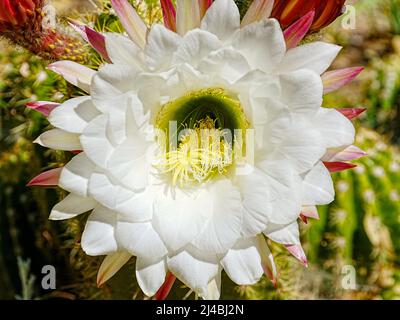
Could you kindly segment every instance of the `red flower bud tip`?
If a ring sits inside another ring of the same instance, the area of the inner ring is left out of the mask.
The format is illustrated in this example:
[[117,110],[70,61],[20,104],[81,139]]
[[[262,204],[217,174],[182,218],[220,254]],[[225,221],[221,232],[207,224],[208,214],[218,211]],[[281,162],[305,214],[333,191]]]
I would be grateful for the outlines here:
[[290,253],[298,260],[304,265],[302,266],[308,267],[308,261],[303,249],[301,245],[300,244],[298,245],[287,245],[285,246]]
[[43,21],[45,15],[43,11],[44,0],[0,0],[0,36],[7,39],[14,44],[19,45],[27,49],[33,53],[48,60],[69,60],[81,62],[85,62],[87,52],[81,41],[62,32],[56,29],[52,29],[44,26]]
[[353,169],[357,167],[358,166],[350,163],[340,162],[324,162],[325,167],[330,171],[328,172],[334,173],[341,172],[346,170]]
[[332,23],[334,20],[342,14],[345,0],[328,0],[330,1],[322,0],[276,0],[274,6],[272,13],[272,17],[276,18],[280,22],[283,29],[285,29],[302,17],[311,11],[315,11],[315,16],[310,29],[311,32],[316,32]]
[[42,0],[0,0],[0,30],[3,26],[2,25],[10,24],[15,26],[16,25],[24,25],[27,21],[29,16],[33,15],[37,6],[42,5]]
[[57,186],[59,182],[60,175],[63,168],[61,167],[62,168],[57,168],[49,170],[38,175],[31,180],[27,185],[28,187],[39,186]]
[[161,286],[153,298],[155,300],[165,300],[167,297],[176,279],[176,277],[170,272],[168,272],[166,276],[164,284]]
[[350,120],[352,120],[356,118],[366,111],[366,108],[337,108],[339,109],[335,109],[338,111],[348,118]]

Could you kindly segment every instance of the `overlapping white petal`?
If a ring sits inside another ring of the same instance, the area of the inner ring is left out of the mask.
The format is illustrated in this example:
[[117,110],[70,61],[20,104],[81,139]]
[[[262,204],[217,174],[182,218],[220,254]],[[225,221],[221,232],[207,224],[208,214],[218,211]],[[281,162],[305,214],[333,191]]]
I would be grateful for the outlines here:
[[302,201],[304,205],[323,205],[331,203],[334,199],[335,192],[334,189],[332,179],[328,170],[320,161],[315,167],[306,174],[303,183],[303,201]]
[[157,69],[168,68],[171,62],[173,54],[177,49],[181,42],[181,37],[174,32],[171,31],[162,25],[156,24],[152,26],[149,34],[148,41],[145,53],[146,53],[146,61],[150,68]]
[[73,158],[70,162],[66,164],[62,170],[59,181],[59,186],[64,189],[79,196],[86,197],[87,195],[89,178],[96,168],[93,162],[89,160],[85,153],[80,153]]
[[317,74],[321,74],[327,70],[342,48],[339,46],[322,42],[313,42],[289,50],[286,54],[282,61],[280,66],[278,67],[278,71],[281,73],[289,72],[301,69],[306,69],[311,70],[317,73]]
[[81,242],[82,249],[89,255],[97,256],[100,255],[106,255],[118,251],[118,244],[115,238],[114,232],[116,221],[116,215],[112,211],[98,205],[93,211],[86,223]]
[[231,38],[238,29],[239,31],[240,23],[240,16],[239,11],[236,5],[233,1],[229,0],[217,0],[219,1],[214,1],[204,17],[201,24],[201,28],[211,33],[216,35],[220,40],[225,41]]
[[80,141],[84,151],[87,156],[97,165],[101,167],[105,168],[108,160],[114,150],[109,138],[109,134],[108,129],[109,118],[107,114],[101,114],[88,124],[80,137]]
[[287,105],[292,110],[297,113],[308,114],[315,114],[321,106],[322,100],[323,85],[319,76],[314,72],[308,69],[295,69],[297,70],[280,75],[281,93],[281,101]]
[[255,238],[239,240],[232,249],[231,248],[221,261],[222,266],[232,280],[239,285],[248,285],[257,283],[264,272],[262,266],[261,257],[257,243],[257,239]]
[[131,66],[139,69],[143,69],[143,53],[141,49],[133,42],[128,38],[123,35],[114,33],[104,33],[105,39],[105,43],[107,52],[110,59],[115,65],[120,65]]
[[285,56],[285,42],[279,24],[276,20],[272,19],[270,20],[264,20],[248,25],[241,29],[233,43],[234,48],[244,55],[253,69],[259,69],[268,73],[272,72]]
[[315,126],[321,134],[325,142],[326,147],[329,148],[342,147],[351,145],[354,143],[355,133],[355,129],[351,121],[335,109],[320,108],[314,119]]
[[97,172],[91,175],[89,180],[88,189],[91,196],[104,206],[119,213],[119,214],[127,217],[129,221],[138,222],[142,222],[151,220],[153,213],[153,195],[149,192],[144,191],[136,193],[118,184],[114,183],[106,174]]
[[239,190],[232,184],[230,180],[225,179],[216,182],[211,185],[208,194],[207,202],[212,205],[209,219],[207,221],[203,221],[203,224],[201,232],[197,234],[193,242],[194,246],[203,252],[218,253],[224,253],[239,239],[243,216],[243,207]]
[[275,224],[270,224],[264,231],[264,233],[267,237],[276,242],[285,245],[295,245],[300,244],[300,238],[299,227],[297,221],[295,221],[287,225]]
[[82,96],[68,100],[63,104],[53,110],[49,115],[48,119],[51,124],[56,127],[72,133],[77,133],[81,134],[84,129],[88,124],[92,120],[97,116],[101,114],[95,107],[92,102],[90,97],[86,96]]
[[219,270],[217,257],[203,252],[203,254],[192,248],[188,248],[188,249],[168,258],[168,267],[176,276],[180,280],[196,292],[202,296],[208,296],[208,285],[218,274]]
[[79,134],[72,133],[59,129],[51,129],[38,137],[35,142],[44,147],[51,148],[56,150],[71,151],[75,151],[83,149],[79,140]]
[[65,80],[83,90],[90,93],[90,87],[91,81],[95,73],[95,71],[89,68],[79,64],[75,62],[66,60],[67,61],[60,61],[50,64],[48,68],[56,73],[60,74]]
[[200,190],[192,192],[188,191],[176,190],[175,195],[161,193],[154,202],[154,210],[153,225],[167,246],[172,251],[177,251],[190,242],[200,233],[205,223],[209,220],[212,213],[213,205],[209,198],[209,193],[205,190]]
[[149,259],[138,257],[136,261],[136,278],[138,283],[145,295],[149,296],[153,296],[161,286],[165,279],[167,269],[165,259],[160,260],[155,262],[151,259]]
[[72,218],[78,215],[89,211],[93,209],[97,205],[96,201],[92,198],[78,196],[74,194],[70,194],[60,202],[54,206],[51,212],[49,219],[52,220],[63,220]]
[[123,221],[119,216],[116,226],[116,236],[117,240],[125,250],[129,251],[131,254],[145,259],[149,257],[153,259],[159,259],[165,256],[168,252],[160,237],[150,222],[142,223],[133,223],[129,221]]
[[181,45],[177,49],[173,56],[172,64],[176,64],[183,63],[188,63],[193,66],[197,66],[198,63],[212,52],[222,47],[222,45],[218,38],[214,34],[198,29],[196,29],[189,32],[183,37]]
[[137,80],[139,74],[138,70],[131,66],[110,64],[102,67],[93,78],[92,85],[91,83],[92,97],[93,101],[98,109],[103,112],[110,111],[110,105],[116,105],[112,100],[127,92],[135,89],[133,82]]

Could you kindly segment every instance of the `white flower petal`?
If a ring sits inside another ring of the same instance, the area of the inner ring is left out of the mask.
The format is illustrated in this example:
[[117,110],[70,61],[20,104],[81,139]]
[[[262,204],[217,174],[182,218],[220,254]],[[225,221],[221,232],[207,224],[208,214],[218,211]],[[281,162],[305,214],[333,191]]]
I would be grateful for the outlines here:
[[285,245],[295,245],[300,244],[300,239],[299,226],[296,220],[288,225],[283,225],[271,224],[264,230],[264,234],[270,239],[278,243]]
[[283,59],[285,52],[285,42],[279,23],[274,19],[267,20],[263,20],[246,26],[239,31],[237,38],[233,43],[234,48],[236,49],[246,57],[248,62],[252,68],[261,70],[267,72],[272,72],[281,61]]
[[318,205],[323,205],[331,203],[334,199],[335,193],[331,176],[327,168],[320,162],[309,172],[305,176],[303,184],[303,205],[307,206]]
[[70,133],[63,130],[57,129],[52,129],[45,132],[38,137],[34,142],[44,147],[45,147],[57,150],[69,151],[73,151],[82,150],[82,147],[80,143],[78,134]]
[[308,69],[313,71],[320,75],[326,71],[329,67],[338,54],[342,47],[339,46],[322,42],[313,42],[289,50],[286,54],[279,67],[277,72],[284,73],[289,72],[301,69]]
[[278,154],[283,155],[291,161],[293,166],[299,173],[303,173],[311,169],[322,157],[326,151],[326,146],[320,132],[312,128],[312,124],[305,120],[299,122],[299,126],[294,125],[287,130],[286,134],[281,143],[276,149]]
[[277,269],[275,263],[274,258],[271,252],[263,235],[261,234],[260,234],[256,236],[258,241],[257,243],[259,251],[261,258],[263,269],[265,274],[271,281],[274,285],[275,286],[277,285],[278,275]]
[[287,134],[287,130],[292,126],[292,114],[289,107],[274,99],[258,97],[260,98],[252,97],[250,103],[249,102],[255,130],[257,146],[261,148],[272,149],[272,146],[282,143],[282,142]]
[[58,61],[53,63],[48,66],[48,70],[49,69],[59,74],[67,81],[73,85],[78,87],[86,92],[90,92],[90,86],[92,78],[96,73],[96,71],[72,61],[63,60],[65,61]]
[[221,261],[221,263],[228,275],[237,285],[252,285],[259,281],[264,272],[259,251],[257,238],[252,238],[248,239],[239,240],[232,249],[231,248]]
[[158,69],[165,67],[168,67],[171,62],[173,53],[176,51],[181,41],[181,37],[174,32],[171,31],[160,24],[156,24],[152,26],[152,27],[150,32],[148,36],[148,43],[146,47],[146,62],[151,68]]
[[92,86],[92,93],[91,95],[94,103],[99,110],[105,113],[109,113],[113,111],[117,105],[118,108],[120,102],[119,97],[127,92],[134,91],[137,87],[138,76],[139,72],[130,66],[107,64],[101,68],[97,74],[93,77]]
[[332,148],[353,145],[355,138],[355,129],[351,121],[335,109],[320,108],[312,122],[315,123],[315,128],[318,129],[325,143],[326,148]]
[[245,235],[253,235],[258,233],[265,229],[269,220],[269,215],[273,214],[272,204],[270,200],[269,201],[270,195],[268,181],[263,173],[256,170],[251,174],[241,177],[240,182],[243,206],[245,210],[243,215],[242,228],[242,233]]
[[[211,217],[206,221],[203,220],[203,227],[201,231],[192,242],[195,247],[205,252],[216,253],[224,253],[235,243],[240,236],[240,232],[244,209],[243,209],[240,192],[232,183],[230,180],[223,180],[217,181],[210,186],[207,199],[205,201],[212,205],[212,210]],[[197,205],[191,204],[191,208]]]
[[280,159],[278,160],[269,159],[257,163],[256,165],[259,170],[255,170],[251,175],[243,176],[241,180],[242,188],[243,204],[246,210],[243,219],[243,232],[248,235],[253,235],[259,232],[262,227],[266,226],[267,222],[282,224],[290,222],[296,219],[300,213],[301,207],[301,180],[287,160]]
[[281,90],[281,101],[290,107],[290,109],[297,113],[314,115],[321,106],[323,98],[323,85],[320,77],[315,72],[307,70],[298,70],[280,76]]
[[105,169],[107,165],[107,161],[112,154],[114,149],[112,145],[108,136],[107,129],[109,118],[107,115],[102,114],[97,117],[87,125],[80,137],[80,141],[82,145],[83,149],[88,157],[97,165]]
[[55,205],[52,210],[49,219],[52,220],[62,220],[69,219],[75,217],[80,214],[84,213],[91,210],[95,207],[97,203],[94,199],[90,198],[82,197],[71,193],[65,198],[60,202]]
[[182,251],[168,259],[168,268],[177,278],[194,291],[202,296],[207,296],[208,283],[216,276],[219,270],[218,266],[218,262],[215,257],[211,256],[209,257],[205,257],[191,248],[191,252],[186,251]]
[[165,279],[166,273],[167,271],[165,259],[155,262],[153,260],[144,258],[138,257],[136,261],[136,278],[140,287],[146,296],[150,297],[154,295],[162,285]]
[[256,22],[263,19],[269,18],[272,12],[274,5],[274,1],[272,0],[256,0],[252,1],[245,15],[242,20],[241,25],[242,27],[249,24]]
[[62,169],[59,181],[59,186],[64,189],[70,192],[83,197],[87,197],[88,182],[90,175],[95,171],[95,165],[87,157],[84,153],[80,153],[73,158]]
[[352,146],[344,146],[335,148],[331,148],[327,150],[327,152],[322,159],[322,161],[329,162],[345,162],[354,160],[358,159],[367,155],[367,153],[362,150],[358,147],[354,145],[350,145]]
[[116,229],[115,233],[118,244],[132,254],[141,258],[151,257],[155,259],[161,258],[167,254],[167,249],[150,223],[133,223],[128,221],[124,221],[119,218],[119,219],[116,225]]
[[198,190],[192,193],[183,191],[179,189],[174,189],[175,195],[161,193],[154,203],[154,210],[153,225],[156,231],[159,233],[165,244],[170,250],[174,251],[178,250],[194,239],[202,229],[205,222],[211,214],[212,206],[209,199],[211,195],[205,190]]
[[198,29],[196,29],[189,32],[183,37],[183,41],[174,54],[173,59],[173,64],[178,63],[188,63],[193,66],[196,66],[199,62],[213,51],[219,49],[222,45],[216,36],[208,32]]
[[207,290],[207,294],[204,296],[201,297],[205,300],[218,300],[220,299],[221,291],[221,273],[219,270],[217,276],[208,283]]
[[91,175],[89,182],[89,194],[93,197],[100,203],[106,207],[119,213],[119,216],[128,221],[135,222],[143,222],[148,221],[152,218],[153,212],[153,204],[155,195],[153,190],[136,193],[112,182],[105,174],[99,173],[95,173]]
[[90,121],[100,114],[100,113],[94,106],[89,96],[83,96],[68,100],[50,113],[48,119],[51,124],[56,127],[72,133],[81,133]]
[[149,150],[149,143],[139,136],[135,137],[132,136],[116,148],[114,150],[108,161],[108,168],[111,174],[123,184],[135,191],[144,189],[149,184],[149,173],[152,166]]
[[139,70],[143,68],[143,58],[141,49],[133,42],[128,38],[121,34],[115,33],[104,33],[106,47],[109,57],[114,64],[118,66],[124,65],[133,67],[135,69],[139,69]]
[[230,48],[224,48],[217,51],[210,53],[205,59],[201,61],[198,67],[199,70],[204,73],[221,77],[231,83],[236,81],[247,73],[251,70],[249,65],[245,57],[238,52]]
[[116,219],[116,214],[110,210],[100,206],[97,206],[86,222],[85,229],[82,235],[81,245],[86,254],[93,256],[101,255],[105,255],[118,251],[118,246],[114,234]]
[[207,11],[201,23],[201,28],[216,35],[220,40],[224,41],[229,39],[240,27],[240,16],[239,11],[237,6],[233,0],[216,0]]

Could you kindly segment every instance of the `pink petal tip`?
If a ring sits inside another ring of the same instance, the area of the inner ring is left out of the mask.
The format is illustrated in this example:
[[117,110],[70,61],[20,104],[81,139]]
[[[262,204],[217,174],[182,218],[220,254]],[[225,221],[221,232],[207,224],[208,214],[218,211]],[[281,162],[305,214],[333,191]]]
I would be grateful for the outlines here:
[[26,104],[27,107],[34,110],[39,112],[45,116],[48,117],[52,110],[53,110],[61,104],[57,103],[44,101],[37,101],[35,102],[30,102]]
[[104,35],[86,26],[85,27],[84,29],[89,43],[108,63],[111,63],[111,60],[109,56],[106,48],[105,39]]
[[306,267],[308,267],[308,261],[305,254],[303,249],[301,245],[286,245],[287,250],[298,260]]
[[358,166],[353,164],[342,162],[324,162],[325,167],[330,171],[328,172],[335,173],[340,172],[351,169],[353,169]]
[[338,111],[348,118],[350,120],[352,120],[356,118],[366,111],[366,108],[337,108],[339,109],[335,109]]
[[333,148],[329,149],[323,157],[322,160],[326,162],[345,162],[355,160],[363,157],[367,155],[367,153],[358,147],[354,145],[353,145],[343,148]]
[[348,68],[330,71],[324,73],[321,77],[323,82],[324,88],[324,94],[332,92],[344,86],[350,82],[360,74],[364,69],[364,67],[351,67],[353,68]]
[[308,217],[304,215],[301,213],[300,215],[300,219],[306,224],[308,224]]
[[47,171],[40,174],[31,180],[27,185],[28,187],[37,186],[57,186],[59,182],[60,175],[63,168],[61,167],[62,168],[58,168]]
[[301,41],[309,31],[314,19],[315,15],[315,11],[310,11],[310,12],[301,18],[296,22],[290,26],[284,31],[284,35],[287,47],[287,49],[290,49],[296,47]]
[[308,219],[309,218],[319,220],[319,215],[316,206],[305,206],[302,208],[301,215],[302,216]]

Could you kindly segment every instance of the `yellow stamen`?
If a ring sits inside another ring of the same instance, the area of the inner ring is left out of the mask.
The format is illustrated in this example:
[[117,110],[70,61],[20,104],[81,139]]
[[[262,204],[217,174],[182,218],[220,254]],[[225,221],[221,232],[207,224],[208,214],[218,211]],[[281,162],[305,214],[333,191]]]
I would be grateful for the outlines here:
[[179,184],[181,187],[195,183],[200,183],[204,182],[216,174],[221,174],[225,173],[232,162],[232,148],[230,144],[222,139],[221,130],[215,128],[215,123],[211,118],[207,117],[199,122],[197,126],[189,134],[182,138],[177,150],[171,150],[164,155],[164,158],[159,167],[162,173],[167,174],[172,174],[172,184],[175,185]]

